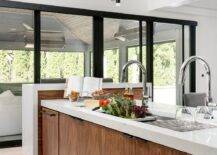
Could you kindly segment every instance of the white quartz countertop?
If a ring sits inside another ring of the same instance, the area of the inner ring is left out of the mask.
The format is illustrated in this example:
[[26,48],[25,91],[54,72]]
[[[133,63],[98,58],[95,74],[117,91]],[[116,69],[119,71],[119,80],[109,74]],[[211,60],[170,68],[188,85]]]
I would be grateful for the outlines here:
[[[185,152],[195,155],[217,155],[217,128],[206,129],[187,132],[179,132],[147,124],[130,120],[109,115],[93,111],[89,109],[75,106],[67,100],[42,100],[42,106],[56,111],[91,122],[113,129],[122,132],[147,140],[163,145]],[[176,109],[175,106],[171,106],[167,105],[152,103],[152,112],[167,116],[173,116]],[[217,122],[216,120],[211,122],[213,123]]]

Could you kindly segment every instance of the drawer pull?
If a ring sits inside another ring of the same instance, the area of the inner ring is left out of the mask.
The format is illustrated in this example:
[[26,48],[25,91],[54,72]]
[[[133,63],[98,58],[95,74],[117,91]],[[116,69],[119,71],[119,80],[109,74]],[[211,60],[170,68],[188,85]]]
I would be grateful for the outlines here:
[[54,113],[50,113],[46,111],[43,110],[42,113],[43,114],[47,115],[51,117],[55,117],[57,115]]

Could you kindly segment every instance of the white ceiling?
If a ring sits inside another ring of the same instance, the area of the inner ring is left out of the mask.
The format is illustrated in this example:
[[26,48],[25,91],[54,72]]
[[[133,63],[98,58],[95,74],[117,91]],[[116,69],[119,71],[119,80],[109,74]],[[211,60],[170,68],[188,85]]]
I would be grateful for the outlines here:
[[200,1],[193,2],[190,4],[187,5],[189,6],[198,8],[207,9],[217,10],[217,0],[198,0]]
[[[195,12],[195,14],[198,14],[198,9],[200,9],[217,10],[217,0],[122,0],[121,5],[120,7],[116,7],[115,4],[115,0],[14,0],[12,1],[17,1],[30,3],[34,3],[52,5],[69,7],[96,10],[105,11],[116,12],[133,14],[138,15],[156,15],[156,11],[171,11],[179,13],[184,13],[184,14],[188,13],[186,11],[182,11],[182,7],[188,6],[190,8],[197,8],[197,10],[190,10],[191,14]],[[158,15],[161,16],[161,14]],[[153,13],[155,10],[154,14]]]
[[52,5],[69,7],[96,10],[108,11],[115,12],[126,13],[142,15],[146,14],[147,10],[147,1],[149,0],[122,0],[120,8],[115,6],[115,1],[113,0],[14,0],[12,1],[17,1],[31,3],[45,4]]

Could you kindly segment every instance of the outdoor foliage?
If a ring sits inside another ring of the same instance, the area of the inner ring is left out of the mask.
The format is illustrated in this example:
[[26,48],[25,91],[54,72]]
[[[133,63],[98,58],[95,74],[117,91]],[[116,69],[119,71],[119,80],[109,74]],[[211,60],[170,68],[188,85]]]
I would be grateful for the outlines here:
[[59,78],[66,78],[72,75],[83,76],[84,74],[84,54],[81,52],[42,52],[41,55],[41,77],[42,79]]
[[[71,75],[76,75],[83,76],[84,72],[84,57],[83,53],[79,52],[63,52],[59,53],[55,52],[42,52],[41,55],[41,77],[42,79],[47,78],[65,78],[70,76]],[[6,83],[11,82],[15,83],[15,82],[19,83],[20,82],[33,82],[33,71],[34,73],[33,67],[34,65],[33,60],[33,56],[34,56],[32,51],[23,51],[13,50],[15,51],[9,50],[3,50],[1,51],[0,52],[0,82],[4,82]]]
[[[80,52],[41,52],[41,79],[58,78],[66,78],[72,75],[84,76],[84,53]],[[4,50],[0,50],[0,82],[33,82],[33,62],[33,51]],[[176,42],[169,42],[171,43],[154,44],[154,78],[155,86],[170,86],[175,84],[176,74],[176,52],[175,54]],[[112,50],[106,50],[104,53],[104,77],[113,78],[114,82],[119,82],[119,49],[114,49]],[[128,71],[128,78],[130,82],[138,82],[139,70],[137,66],[131,66]],[[133,47],[128,47],[128,60],[139,60],[139,46]],[[143,50],[143,63],[145,66],[146,54],[146,48],[144,45]]]
[[[128,72],[128,81],[131,83],[138,83],[139,81],[139,71],[140,73],[138,66],[134,64],[130,66],[129,65]],[[139,60],[139,46],[135,46],[137,47],[129,47],[128,50],[128,61],[133,60]]]
[[175,42],[171,42],[169,43],[155,44],[154,47],[154,82],[156,86],[168,86],[175,85],[176,77],[176,54],[175,52],[176,44]]
[[[128,72],[128,81],[131,83],[138,83],[139,81],[139,75],[140,71],[137,65],[133,65],[129,67]],[[128,61],[133,60],[139,60],[139,46],[134,46],[136,47],[129,47],[128,50]],[[146,65],[146,46],[143,46],[143,47],[142,51],[143,49],[142,58],[143,62],[142,62],[145,67]]]
[[33,82],[33,52],[31,51],[20,51],[4,50],[0,50],[0,82]]
[[104,78],[113,78],[114,83],[119,81],[119,49],[114,49],[112,50],[106,50],[104,53]]

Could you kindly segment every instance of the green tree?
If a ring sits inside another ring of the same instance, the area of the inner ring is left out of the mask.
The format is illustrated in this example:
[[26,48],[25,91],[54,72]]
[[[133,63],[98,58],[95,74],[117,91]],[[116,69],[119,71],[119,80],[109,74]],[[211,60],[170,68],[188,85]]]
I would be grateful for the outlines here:
[[154,47],[154,79],[155,85],[159,86],[174,85],[175,85],[176,79],[176,54],[175,52],[176,44],[175,42],[171,42],[169,43],[155,44]]
[[108,50],[104,51],[104,77],[107,78],[112,78],[114,82],[119,82],[119,49],[114,49],[112,50]]
[[[138,83],[139,81],[139,75],[140,71],[137,65],[133,64],[134,65],[129,66],[128,71],[128,81],[131,83]],[[128,61],[133,60],[138,60],[139,62],[139,55],[140,49],[139,51],[139,46],[134,46],[136,47],[129,47],[128,50]]]
[[48,78],[46,79],[53,78],[66,78],[72,75],[83,76],[84,74],[84,53],[82,52],[42,52],[41,57],[41,72],[42,78]]
[[0,76],[1,82],[33,82],[33,52],[31,51],[27,51],[9,50],[1,50],[0,53]]

